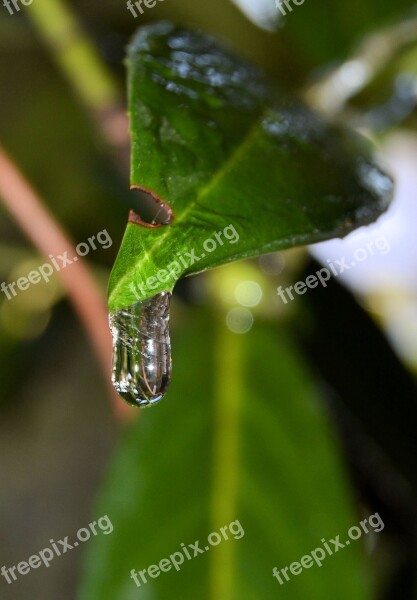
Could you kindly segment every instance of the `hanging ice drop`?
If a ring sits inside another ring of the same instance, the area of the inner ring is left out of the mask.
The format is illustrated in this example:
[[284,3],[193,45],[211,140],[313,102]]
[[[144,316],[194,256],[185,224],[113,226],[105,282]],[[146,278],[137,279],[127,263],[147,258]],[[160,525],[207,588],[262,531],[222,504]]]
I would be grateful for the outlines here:
[[138,407],[146,407],[158,403],[164,396],[170,383],[171,373],[171,350],[169,332],[169,312],[171,293],[163,292],[145,301],[136,303],[124,309],[109,314],[109,321],[113,339],[113,358],[112,381],[115,388],[122,398],[132,405]]

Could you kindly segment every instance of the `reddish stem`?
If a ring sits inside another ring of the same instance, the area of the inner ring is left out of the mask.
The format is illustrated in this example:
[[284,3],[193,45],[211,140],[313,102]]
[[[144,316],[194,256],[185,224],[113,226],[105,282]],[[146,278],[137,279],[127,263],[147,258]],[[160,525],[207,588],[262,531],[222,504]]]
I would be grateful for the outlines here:
[[[34,245],[47,259],[50,253],[55,256],[62,255],[67,251],[69,257],[78,256],[74,245],[66,234],[45,207],[42,201],[0,146],[0,198],[11,215]],[[109,329],[107,311],[102,292],[87,267],[81,260],[60,271],[57,274],[89,336],[92,345],[101,365],[106,381],[110,382],[111,348],[111,337]],[[123,419],[132,412],[121,400],[109,382],[109,390],[115,414],[118,418]]]

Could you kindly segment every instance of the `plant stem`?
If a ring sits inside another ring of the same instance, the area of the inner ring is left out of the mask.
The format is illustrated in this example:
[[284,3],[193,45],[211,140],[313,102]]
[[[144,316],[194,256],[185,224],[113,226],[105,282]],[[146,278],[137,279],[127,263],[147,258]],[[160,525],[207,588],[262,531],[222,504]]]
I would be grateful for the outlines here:
[[105,140],[116,151],[119,164],[126,172],[129,162],[129,149],[128,120],[124,108],[124,104],[117,83],[108,69],[79,21],[75,15],[63,0],[37,0],[27,7],[28,14],[33,24],[44,43],[50,48],[52,56],[84,105],[95,119]]
[[54,57],[83,102],[93,111],[107,109],[119,103],[119,91],[110,73],[101,60],[96,50],[77,19],[62,0],[37,0],[28,6],[28,13],[32,21],[42,38],[51,49]]
[[[48,260],[50,254],[55,256],[62,255],[67,251],[69,257],[78,256],[74,245],[66,234],[45,208],[44,204],[0,146],[0,199],[10,214],[33,244]],[[85,328],[101,365],[106,381],[110,381],[111,347],[111,338],[108,325],[107,312],[103,294],[85,264],[79,260],[68,268],[59,270],[57,274]],[[128,407],[123,403],[109,383],[111,398],[116,415],[120,418],[124,418],[128,413]]]

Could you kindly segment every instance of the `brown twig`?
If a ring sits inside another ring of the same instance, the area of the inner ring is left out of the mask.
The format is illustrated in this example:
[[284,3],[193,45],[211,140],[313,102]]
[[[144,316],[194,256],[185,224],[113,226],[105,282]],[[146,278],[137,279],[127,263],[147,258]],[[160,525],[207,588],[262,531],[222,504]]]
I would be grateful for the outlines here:
[[[45,207],[42,201],[22,175],[0,145],[0,197],[6,208],[25,234],[39,251],[47,258],[51,254],[55,256],[68,252],[68,256],[73,257],[77,255],[74,245],[66,234]],[[68,268],[60,270],[57,274],[67,292],[69,297],[87,332],[101,365],[106,381],[110,381],[111,347],[111,338],[108,325],[107,312],[103,294],[85,264],[79,260]],[[110,394],[116,416],[123,419],[131,412],[118,396],[111,386]]]

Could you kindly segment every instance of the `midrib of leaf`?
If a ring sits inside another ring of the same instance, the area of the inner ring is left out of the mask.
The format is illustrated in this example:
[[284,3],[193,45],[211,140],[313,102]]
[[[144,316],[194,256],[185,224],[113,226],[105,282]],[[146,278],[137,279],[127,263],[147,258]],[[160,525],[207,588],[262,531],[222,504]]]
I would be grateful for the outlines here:
[[[175,226],[184,221],[187,216],[202,199],[220,184],[224,177],[237,162],[251,144],[258,133],[262,122],[262,117],[265,112],[265,110],[257,115],[256,121],[251,127],[243,139],[230,156],[223,167],[216,173],[208,184],[202,188],[195,198],[175,220]],[[112,291],[111,296],[117,295],[119,288],[123,287],[125,280],[129,278],[135,271],[140,270],[145,262],[152,260],[154,255],[164,242],[170,235],[170,226],[166,225],[166,232],[158,238],[150,252],[146,252],[146,259],[138,262],[122,277]]]
[[[215,412],[213,450],[212,531],[218,531],[219,526],[223,527],[237,519],[237,499],[239,476],[239,435],[241,424],[241,400],[244,396],[242,385],[243,368],[242,363],[242,337],[232,333],[222,324],[218,327],[217,338],[215,368],[215,391],[214,408]],[[210,600],[232,599],[234,590],[235,556],[235,545],[230,536],[228,540],[224,540],[212,551],[210,570]]]

